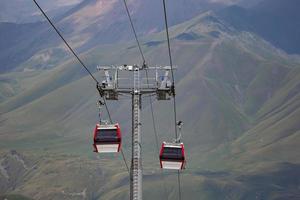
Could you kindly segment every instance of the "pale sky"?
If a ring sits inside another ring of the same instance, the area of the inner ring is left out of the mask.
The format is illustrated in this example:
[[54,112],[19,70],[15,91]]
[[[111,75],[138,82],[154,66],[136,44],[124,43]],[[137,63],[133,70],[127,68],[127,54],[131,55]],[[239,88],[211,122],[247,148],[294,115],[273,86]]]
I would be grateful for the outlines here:
[[210,2],[217,3],[232,4],[239,2],[241,0],[209,0]]

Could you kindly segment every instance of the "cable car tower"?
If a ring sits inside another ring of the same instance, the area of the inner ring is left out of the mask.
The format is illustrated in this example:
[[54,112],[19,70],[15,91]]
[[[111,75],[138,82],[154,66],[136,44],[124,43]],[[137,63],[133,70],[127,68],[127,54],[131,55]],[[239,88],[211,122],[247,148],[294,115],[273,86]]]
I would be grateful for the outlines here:
[[[173,97],[175,129],[175,143],[163,143],[160,154],[160,164],[162,169],[178,169],[179,200],[181,200],[181,191],[179,169],[184,169],[185,165],[184,148],[183,143],[180,143],[181,136],[177,137],[177,126],[181,129],[182,124],[176,120],[175,86],[173,73],[173,69],[169,34],[168,29],[166,5],[165,0],[163,0],[164,16],[167,37],[168,51],[170,62],[170,66],[160,67],[149,67],[144,63],[146,62],[133,24],[126,0],[123,0],[130,23],[143,60],[143,65],[141,66],[134,65],[130,66],[125,65],[121,66],[97,67],[99,70],[103,70],[105,73],[105,79],[101,85],[88,68],[69,44],[44,11],[39,5],[36,0],[33,1],[56,32],[81,65],[95,82],[97,86],[97,90],[104,101],[105,106],[110,119],[110,124],[102,124],[100,113],[98,114],[100,119],[94,131],[94,144],[93,142],[94,151],[98,153],[104,153],[119,152],[121,145],[121,133],[119,124],[112,124],[112,122],[105,100],[118,100],[119,94],[131,94],[132,98],[132,154],[131,169],[128,168],[122,150],[121,151],[127,168],[130,173],[130,200],[142,200],[142,174],[141,151],[141,127],[140,114],[142,106],[141,105],[142,94],[157,94],[157,100],[169,100],[171,96]],[[133,72],[133,84],[125,86],[119,82],[120,78],[118,73],[122,71],[129,72]],[[148,70],[155,70],[154,84],[149,84],[148,74]],[[142,84],[141,71],[145,71],[147,78],[147,84]],[[165,73],[160,80],[158,74],[163,70]],[[110,71],[114,71],[114,77],[112,78],[109,73]],[[171,72],[172,78],[172,83],[169,78],[169,72]]]
[[[118,100],[118,97],[123,94],[130,94],[132,98],[132,154],[130,172],[130,200],[142,200],[142,173],[141,150],[141,123],[142,95],[147,94],[156,94],[158,100],[170,100],[172,95],[174,95],[174,87],[171,83],[169,73],[172,70],[170,66],[158,67],[149,67],[144,64],[141,66],[136,65],[130,66],[126,65],[120,66],[98,66],[97,69],[104,72],[106,78],[102,81],[102,85],[97,86],[100,94],[108,100]],[[154,77],[147,79],[152,81],[150,82],[144,83],[141,73],[146,70],[154,72]],[[109,74],[113,72],[113,77]],[[121,78],[121,74],[125,76]]]

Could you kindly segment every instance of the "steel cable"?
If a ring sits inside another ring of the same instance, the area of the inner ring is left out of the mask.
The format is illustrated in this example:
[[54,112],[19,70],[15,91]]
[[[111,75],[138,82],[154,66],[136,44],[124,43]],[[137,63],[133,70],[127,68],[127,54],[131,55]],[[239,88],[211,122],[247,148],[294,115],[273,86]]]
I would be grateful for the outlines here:
[[[83,67],[89,74],[94,81],[95,81],[98,86],[99,84],[99,83],[97,79],[95,78],[91,72],[84,63],[79,57],[73,49],[68,43],[66,40],[47,15],[37,2],[36,0],[32,0],[39,9],[43,15],[47,20],[53,28],[63,41],[65,44]],[[112,119],[108,108],[106,102],[105,96],[101,97],[103,98],[104,104],[106,108],[107,113],[109,117],[110,122],[112,123]],[[126,160],[125,156],[124,155],[123,151],[121,148],[122,157],[128,171],[128,173],[130,173],[129,170]],[[99,89],[98,90],[99,92]]]
[[145,63],[145,58],[142,50],[141,47],[140,43],[138,39],[136,31],[133,24],[132,20],[127,4],[126,0],[123,0],[126,11],[127,14],[131,25],[132,31],[133,29],[134,36],[138,46],[142,59],[143,63],[144,66]]
[[[143,67],[145,67],[146,62],[145,59],[140,43],[138,39],[136,31],[133,23],[132,20],[129,10],[127,5],[126,0],[123,0],[126,11],[129,19],[132,30],[140,52],[143,63]],[[155,138],[157,150],[159,153],[158,136],[157,131],[156,129],[154,113],[153,109],[153,105],[151,100],[151,96],[149,96],[150,107],[151,111],[152,120],[154,133],[155,133]],[[163,186],[166,198],[167,200],[168,198],[168,196],[166,190],[166,186],[164,177],[161,170],[161,174],[163,181]],[[146,72],[147,84],[149,87],[149,84],[148,71],[146,67]]]
[[[175,87],[175,80],[173,70],[172,54],[171,53],[170,40],[168,26],[167,13],[166,4],[165,0],[163,0],[163,1],[164,19],[166,31],[167,39],[168,50],[170,66],[171,68],[172,81],[172,85],[174,90],[173,97],[173,106],[174,116],[175,134],[176,140],[178,139],[177,128],[177,119],[176,104]],[[180,175],[180,171],[179,169],[177,174],[178,182],[178,190],[179,200],[181,200],[181,186]]]

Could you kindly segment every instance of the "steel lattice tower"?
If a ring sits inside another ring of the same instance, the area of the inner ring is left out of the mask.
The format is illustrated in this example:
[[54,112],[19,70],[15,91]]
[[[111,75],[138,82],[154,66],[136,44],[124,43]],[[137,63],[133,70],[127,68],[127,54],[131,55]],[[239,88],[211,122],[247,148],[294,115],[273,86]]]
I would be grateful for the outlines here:
[[[142,177],[141,146],[141,113],[142,105],[141,98],[143,94],[157,94],[157,100],[169,100],[174,93],[173,88],[169,79],[169,73],[172,69],[168,66],[162,67],[145,67],[147,66],[140,67],[136,65],[132,66],[123,65],[125,66],[119,66],[97,67],[98,70],[104,70],[106,79],[102,83],[101,87],[98,88],[100,92],[107,100],[118,100],[119,94],[131,94],[132,100],[132,153],[130,172],[130,200],[142,200]],[[126,86],[122,86],[119,81],[120,80],[119,73],[120,71],[133,72],[133,83],[131,87]],[[141,84],[141,72],[145,70],[155,70],[155,82],[151,84]],[[159,74],[160,71],[165,71],[164,75],[160,81]],[[109,73],[110,71],[114,71],[114,75],[112,78]]]

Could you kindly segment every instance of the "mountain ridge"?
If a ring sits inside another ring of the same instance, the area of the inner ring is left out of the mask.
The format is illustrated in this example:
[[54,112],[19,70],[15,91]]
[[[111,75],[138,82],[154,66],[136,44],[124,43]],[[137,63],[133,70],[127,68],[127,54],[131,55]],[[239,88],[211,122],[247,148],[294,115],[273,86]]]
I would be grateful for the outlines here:
[[[181,174],[183,198],[210,200],[214,199],[251,200],[256,198],[267,199],[297,199],[299,192],[297,188],[299,181],[299,118],[300,78],[299,57],[290,55],[278,49],[258,35],[250,32],[242,31],[227,23],[215,12],[205,12],[192,19],[170,27],[171,46],[174,63],[178,68],[175,78],[178,112],[177,118],[184,121],[182,140],[186,147],[187,167]],[[114,155],[96,156],[92,151],[92,131],[97,121],[97,104],[98,96],[94,83],[72,57],[52,68],[33,68],[25,73],[15,72],[1,74],[0,79],[14,80],[19,87],[13,97],[8,97],[0,103],[0,178],[0,184],[8,183],[5,174],[10,175],[20,167],[20,178],[3,190],[5,194],[19,194],[38,199],[125,199],[129,196],[127,172],[120,156]],[[151,119],[148,99],[143,99],[142,124],[142,137],[145,199],[164,199],[157,152]],[[99,44],[79,55],[90,67],[100,65],[141,63],[140,59],[137,55],[138,49],[134,40],[113,44]],[[143,50],[149,65],[168,65],[167,48],[165,32],[161,31],[140,38]],[[109,108],[113,119],[121,123],[123,140],[122,146],[126,157],[130,155],[130,134],[131,128],[130,99],[123,98],[118,102],[109,102]],[[172,106],[169,102],[157,102],[152,98],[157,129],[160,142],[172,140],[173,132],[169,127],[173,125]],[[176,172],[165,172],[167,198],[173,199],[177,198]],[[23,160],[29,170],[26,170],[15,154]],[[92,73],[98,78],[102,75],[94,69]]]
[[296,8],[300,6],[299,2],[294,0],[285,1],[283,0],[269,1],[271,0],[265,0],[252,7],[248,8],[243,8],[235,5],[224,9],[219,11],[218,14],[227,22],[236,28],[242,31],[246,31],[255,33],[259,35],[271,43],[275,46],[284,50],[290,54],[300,54],[299,48],[300,44],[299,37],[300,30],[298,29],[299,25],[300,16]]

